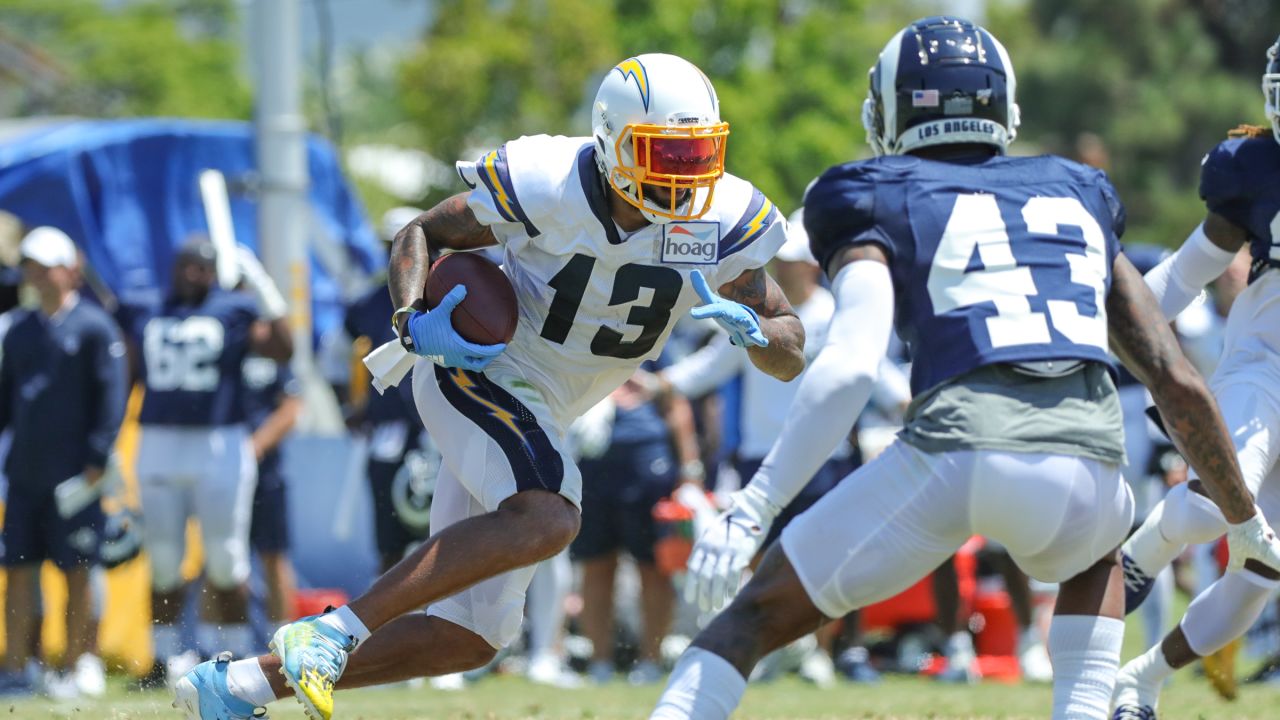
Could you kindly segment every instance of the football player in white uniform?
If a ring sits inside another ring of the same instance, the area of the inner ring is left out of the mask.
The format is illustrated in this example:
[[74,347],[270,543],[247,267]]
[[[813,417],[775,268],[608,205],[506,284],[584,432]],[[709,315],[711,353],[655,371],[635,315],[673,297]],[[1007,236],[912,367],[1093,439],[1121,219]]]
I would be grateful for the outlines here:
[[[1270,128],[1244,125],[1208,153],[1202,162],[1200,192],[1208,211],[1204,221],[1175,253],[1147,273],[1146,279],[1170,320],[1199,295],[1204,286],[1223,274],[1241,249],[1248,246],[1252,261],[1248,287],[1235,300],[1228,314],[1221,357],[1210,382],[1233,439],[1245,482],[1268,518],[1280,515],[1280,444],[1274,435],[1280,424],[1280,398],[1275,389],[1280,373],[1279,335],[1280,243],[1280,37],[1268,51],[1262,86]],[[1253,625],[1280,584],[1280,572],[1255,561],[1240,563],[1234,556],[1224,575],[1193,600],[1178,626],[1161,642],[1123,667],[1117,680],[1114,717],[1120,720],[1149,720],[1154,717],[1160,689],[1174,670],[1222,649]],[[1208,542],[1228,531],[1222,513],[1205,495],[1199,478],[1174,487],[1123,547],[1127,610],[1133,610],[1150,593],[1155,577],[1188,544]],[[1234,695],[1234,677],[1210,677],[1220,694]]]
[[[177,685],[177,705],[191,718],[246,718],[291,687],[311,718],[330,718],[334,685],[353,687],[458,671],[484,665],[519,632],[526,586],[537,562],[563,550],[578,531],[581,476],[563,446],[568,424],[628,378],[644,359],[656,358],[676,319],[686,313],[718,320],[763,371],[787,380],[803,369],[803,326],[763,267],[785,240],[787,224],[773,204],[749,183],[723,172],[728,124],[721,121],[715,89],[698,67],[671,55],[645,54],[622,61],[605,76],[592,107],[593,137],[524,136],[457,168],[471,191],[451,197],[417,218],[395,238],[390,265],[390,291],[398,308],[393,320],[403,343],[421,357],[414,368],[414,396],[423,421],[444,454],[426,542],[348,606],[282,627],[273,640],[274,655],[230,663],[224,659],[203,664]],[[455,287],[432,312],[420,311],[430,251],[471,249],[502,245],[505,271],[517,292],[520,321],[511,345],[479,346],[465,341],[451,328],[450,313],[466,292]]]

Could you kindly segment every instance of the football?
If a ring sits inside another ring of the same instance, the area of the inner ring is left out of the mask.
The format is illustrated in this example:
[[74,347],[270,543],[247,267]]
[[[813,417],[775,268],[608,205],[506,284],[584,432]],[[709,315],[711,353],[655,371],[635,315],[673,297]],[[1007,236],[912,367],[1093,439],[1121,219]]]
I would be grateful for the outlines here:
[[467,295],[451,314],[451,322],[457,333],[470,342],[481,344],[509,343],[514,336],[518,319],[517,301],[514,289],[502,268],[478,252],[454,252],[440,257],[431,267],[424,293],[428,309],[434,308],[453,287],[460,284],[466,287]]

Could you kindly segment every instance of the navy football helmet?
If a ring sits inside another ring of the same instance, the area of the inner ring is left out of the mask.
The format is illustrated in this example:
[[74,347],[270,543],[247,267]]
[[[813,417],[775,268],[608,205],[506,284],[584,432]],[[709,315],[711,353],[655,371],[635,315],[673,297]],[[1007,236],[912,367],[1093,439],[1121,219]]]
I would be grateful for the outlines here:
[[895,35],[884,48],[870,74],[870,90],[862,112],[868,143],[877,155],[898,155],[936,144],[979,143],[993,145],[1003,154],[1014,138],[1019,121],[1019,109],[1015,102],[1015,77],[1006,49],[986,30],[964,19],[952,17],[929,17],[914,22]]
[[1272,127],[1276,140],[1280,143],[1280,37],[1267,51],[1267,63],[1262,80],[1262,88],[1265,99],[1265,109],[1266,115]]

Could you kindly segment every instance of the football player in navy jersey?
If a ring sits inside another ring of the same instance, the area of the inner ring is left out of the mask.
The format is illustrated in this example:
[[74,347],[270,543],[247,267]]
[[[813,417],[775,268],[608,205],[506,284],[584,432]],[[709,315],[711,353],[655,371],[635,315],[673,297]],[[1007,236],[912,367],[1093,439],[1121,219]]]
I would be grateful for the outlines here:
[[[174,694],[188,718],[244,718],[291,689],[310,717],[331,718],[336,684],[352,687],[468,669],[487,663],[519,634],[526,590],[537,562],[561,552],[578,532],[582,475],[564,446],[569,423],[628,379],[645,359],[656,358],[680,315],[717,320],[765,373],[792,379],[804,368],[802,324],[763,267],[785,240],[788,226],[774,204],[749,182],[724,171],[729,125],[721,120],[717,95],[706,74],[681,57],[653,52],[625,59],[605,74],[592,106],[592,136],[532,135],[513,140],[456,169],[469,191],[443,201],[403,228],[393,244],[389,282],[398,339],[379,348],[373,360],[392,358],[375,376],[381,385],[394,385],[412,368],[415,406],[443,457],[429,518],[432,535],[359,597],[335,611],[284,626],[273,637],[273,655],[228,663],[206,662],[181,679]],[[502,268],[517,293],[518,321],[512,342],[487,345],[468,342],[452,327],[452,312],[468,291],[455,286],[434,309],[423,309],[432,251],[473,251],[498,245],[503,250]]]
[[1107,718],[1123,633],[1123,586],[1115,552],[1129,529],[1134,502],[1122,478],[1123,432],[1109,349],[1150,387],[1168,425],[1229,519],[1233,554],[1280,566],[1280,546],[1243,484],[1228,435],[1201,377],[1184,358],[1140,276],[1119,249],[1124,211],[1104,173],[1058,157],[1006,157],[1018,120],[1013,69],[1002,46],[987,31],[962,19],[933,17],[914,22],[891,39],[872,70],[863,120],[877,158],[830,168],[808,189],[804,222],[815,256],[831,278],[836,307],[824,346],[806,372],[779,440],[730,508],[699,539],[690,573],[705,609],[717,607],[736,592],[739,578],[777,515],[845,434],[865,403],[894,321],[912,356],[913,399],[899,439],[788,525],[742,593],[700,634],[678,663],[652,718],[725,719],[741,699],[747,674],[763,654],[851,610],[891,596],[916,582],[976,532],[1000,542],[1027,575],[1061,585],[1049,645],[1055,668],[1053,718]]
[[250,353],[286,363],[292,354],[292,341],[286,321],[284,299],[250,251],[240,248],[236,262],[248,292],[226,292],[217,286],[216,253],[212,242],[199,237],[184,244],[176,254],[170,291],[159,307],[123,307],[123,325],[132,340],[137,374],[145,389],[140,415],[141,434],[137,465],[147,552],[151,561],[155,652],[171,683],[200,660],[183,643],[177,623],[184,604],[185,588],[180,568],[185,551],[185,531],[189,515],[198,517],[202,535],[206,600],[203,633],[220,627],[221,635],[207,640],[244,654],[254,647],[246,621],[248,576],[250,569],[248,542],[257,471],[245,410],[242,364]]
[[[1200,192],[1208,211],[1203,222],[1173,255],[1149,272],[1145,278],[1170,320],[1200,294],[1202,287],[1222,274],[1240,249],[1248,247],[1252,260],[1248,286],[1235,300],[1228,315],[1221,360],[1209,381],[1231,435],[1246,485],[1256,496],[1259,509],[1272,519],[1280,515],[1280,444],[1274,432],[1280,425],[1280,353],[1280,304],[1276,303],[1280,287],[1280,165],[1280,38],[1268,51],[1262,86],[1270,128],[1243,125],[1207,154],[1202,164]],[[1280,572],[1251,559],[1241,563],[1234,556],[1225,574],[1192,602],[1181,622],[1164,640],[1125,665],[1117,682],[1115,718],[1155,718],[1155,708],[1163,682],[1178,668],[1218,651],[1251,627],[1280,583]],[[1228,529],[1222,511],[1205,497],[1204,476],[1173,488],[1122,548],[1128,610],[1140,604],[1152,587],[1156,575],[1187,545],[1211,541]],[[1234,695],[1234,678],[1216,678],[1215,687],[1226,696]]]

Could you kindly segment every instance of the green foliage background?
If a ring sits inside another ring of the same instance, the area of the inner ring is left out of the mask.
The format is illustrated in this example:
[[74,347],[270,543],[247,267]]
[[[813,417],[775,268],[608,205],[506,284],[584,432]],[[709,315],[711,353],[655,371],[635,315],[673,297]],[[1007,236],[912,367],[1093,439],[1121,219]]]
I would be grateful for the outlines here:
[[[446,162],[525,133],[587,134],[587,107],[600,77],[616,62],[637,52],[660,51],[682,54],[701,66],[716,84],[731,132],[729,169],[753,181],[786,209],[796,206],[808,181],[829,165],[868,154],[858,116],[868,70],[885,41],[908,20],[940,10],[941,2],[849,0],[727,0],[687,3],[657,0],[435,0],[432,25],[384,70],[363,53],[336,59],[355,79],[337,101],[346,143],[392,142],[421,148]],[[1199,158],[1239,122],[1262,123],[1259,83],[1264,51],[1280,32],[1280,3],[1259,0],[989,0],[986,25],[1009,47],[1016,69],[1024,122],[1014,152],[1077,155],[1087,147],[1110,171],[1130,211],[1130,240],[1176,245],[1204,212],[1196,193]],[[59,69],[60,80],[53,88],[26,84],[0,59],[0,110],[12,115],[67,114],[110,117],[140,115],[249,118],[252,107],[239,38],[242,5],[231,0],[139,0],[107,3],[96,0],[0,0],[0,42],[35,49]],[[362,184],[373,217],[391,204],[434,202],[445,189],[423,198],[396,198]],[[316,130],[326,129],[312,74],[309,107]]]

